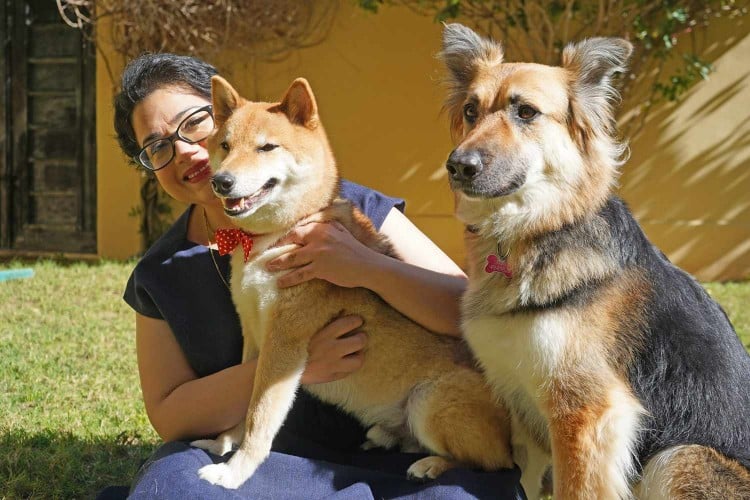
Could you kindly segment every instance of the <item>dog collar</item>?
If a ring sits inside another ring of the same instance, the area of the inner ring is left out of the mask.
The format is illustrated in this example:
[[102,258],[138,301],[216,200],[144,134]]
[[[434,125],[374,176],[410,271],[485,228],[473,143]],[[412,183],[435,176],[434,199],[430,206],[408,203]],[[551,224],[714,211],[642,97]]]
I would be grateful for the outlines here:
[[244,256],[244,262],[247,262],[253,246],[253,237],[254,235],[237,228],[225,228],[215,230],[215,237],[218,249],[219,255],[226,255],[232,253],[238,245],[242,245]]

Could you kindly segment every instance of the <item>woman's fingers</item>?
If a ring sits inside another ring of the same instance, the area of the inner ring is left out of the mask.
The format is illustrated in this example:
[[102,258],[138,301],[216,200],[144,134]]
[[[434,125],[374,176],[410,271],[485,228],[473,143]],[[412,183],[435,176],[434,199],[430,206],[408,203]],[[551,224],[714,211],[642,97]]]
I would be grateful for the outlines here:
[[305,252],[305,248],[309,245],[313,245],[317,249],[312,251],[320,251],[326,243],[335,243],[340,236],[335,233],[345,233],[346,229],[338,221],[333,221],[325,223],[313,222],[295,228],[277,243],[277,246],[282,246],[286,244],[295,244],[299,247],[284,254],[272,260],[267,264],[267,268],[272,271],[292,268],[301,266],[307,264],[313,260],[313,256],[308,254],[312,252]]
[[[366,334],[360,333],[347,338],[346,336],[363,325],[362,317],[351,315],[342,317],[336,319],[324,327],[313,336],[309,342],[308,351],[310,354],[310,360],[315,361],[319,359],[327,357],[342,356],[355,351],[358,344],[362,342],[366,342]],[[342,340],[347,340],[343,343],[343,347],[336,348]],[[348,339],[356,337],[353,341]]]
[[270,271],[278,271],[297,267],[308,264],[312,261],[309,258],[305,256],[305,252],[301,250],[304,247],[291,250],[270,261],[266,264],[266,268]]
[[333,221],[325,223],[313,222],[296,228],[279,243],[297,245],[266,264],[266,269],[272,272],[289,271],[277,279],[277,285],[281,288],[291,287],[313,279],[321,279],[346,288],[363,286],[363,268],[373,261],[375,252],[359,241],[339,222]]
[[309,353],[308,364],[303,379],[303,383],[320,383],[339,379],[357,370],[362,366],[364,355],[362,351],[366,345],[367,337],[365,333],[354,331],[362,325],[362,319],[357,316],[344,316],[335,320],[315,334],[311,340],[308,349]]
[[337,366],[338,370],[333,373],[334,380],[345,377],[361,368],[364,362],[364,353],[358,352],[347,356],[341,359]]
[[336,351],[339,355],[342,358],[361,351],[365,346],[367,342],[367,337],[365,333],[361,332],[357,332],[347,336],[339,338],[336,342]]
[[363,324],[363,320],[360,316],[354,315],[348,315],[337,318],[323,328],[317,335],[321,335],[332,338],[338,338],[343,336],[362,326]]
[[277,279],[277,286],[280,288],[287,288],[310,280],[316,278],[314,267],[311,263],[295,269],[282,276]]
[[329,231],[333,229],[337,231],[345,231],[344,227],[335,220],[330,222],[311,222],[298,226],[293,229],[285,236],[281,239],[277,245],[290,244],[295,244],[304,246],[314,240],[325,238]]

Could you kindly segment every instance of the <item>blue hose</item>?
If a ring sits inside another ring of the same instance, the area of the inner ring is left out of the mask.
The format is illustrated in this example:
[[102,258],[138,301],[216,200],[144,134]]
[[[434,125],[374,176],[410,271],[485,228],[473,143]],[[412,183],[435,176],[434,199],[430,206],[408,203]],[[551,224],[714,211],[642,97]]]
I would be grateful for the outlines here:
[[29,268],[0,270],[0,282],[5,281],[16,279],[29,278],[33,277],[34,273],[33,269]]

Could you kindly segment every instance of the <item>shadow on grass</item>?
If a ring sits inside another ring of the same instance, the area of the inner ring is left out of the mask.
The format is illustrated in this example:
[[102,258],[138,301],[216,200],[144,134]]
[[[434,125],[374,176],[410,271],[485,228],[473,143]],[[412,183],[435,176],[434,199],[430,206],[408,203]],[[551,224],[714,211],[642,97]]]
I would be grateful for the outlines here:
[[0,437],[0,481],[0,498],[94,498],[98,491],[109,485],[129,485],[139,466],[157,446],[152,443],[141,443],[138,436],[122,434],[118,436],[85,439],[74,435],[49,431],[34,433],[23,431],[4,431]]

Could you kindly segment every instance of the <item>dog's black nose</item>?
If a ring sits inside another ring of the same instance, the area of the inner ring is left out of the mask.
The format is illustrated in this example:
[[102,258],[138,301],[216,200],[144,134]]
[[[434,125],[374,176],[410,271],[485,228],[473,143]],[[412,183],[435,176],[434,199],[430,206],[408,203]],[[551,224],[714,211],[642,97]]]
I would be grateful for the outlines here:
[[462,151],[454,150],[450,155],[446,163],[446,167],[452,179],[459,181],[470,180],[477,176],[481,172],[483,168],[482,160],[479,151],[475,150]]
[[213,176],[211,180],[211,184],[213,189],[215,193],[225,196],[230,193],[235,183],[235,178],[231,174],[225,173],[221,173]]

